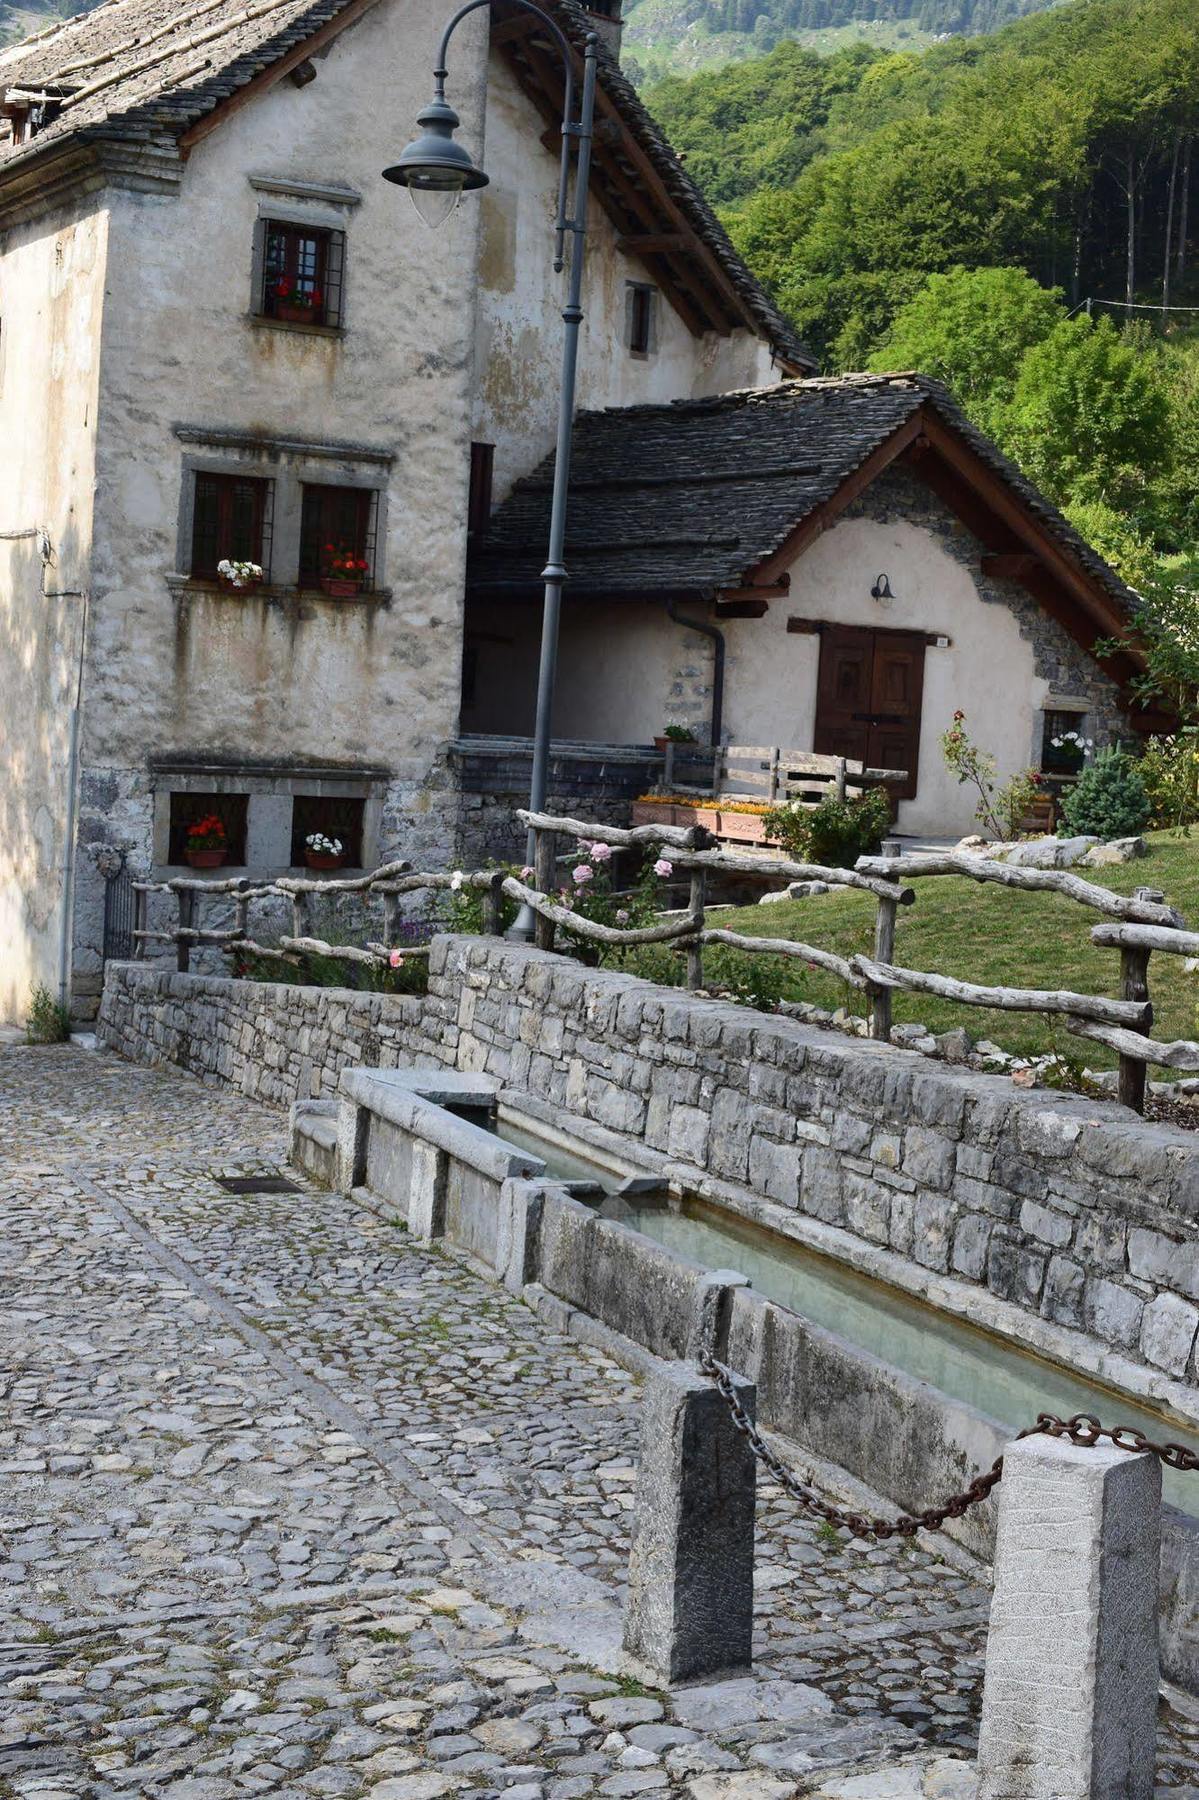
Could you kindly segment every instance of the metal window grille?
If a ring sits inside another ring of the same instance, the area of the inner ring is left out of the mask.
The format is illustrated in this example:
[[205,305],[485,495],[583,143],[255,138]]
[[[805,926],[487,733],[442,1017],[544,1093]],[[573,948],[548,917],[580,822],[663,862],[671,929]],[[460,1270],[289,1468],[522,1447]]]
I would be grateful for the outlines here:
[[198,471],[195,477],[191,575],[210,579],[215,578],[223,560],[248,561],[259,564],[269,580],[273,537],[274,483],[265,478]]
[[377,583],[377,549],[379,494],[377,490],[305,483],[303,490],[301,525],[300,585],[314,586],[336,575],[335,558],[349,556],[367,564],[359,585],[368,590]]
[[259,307],[262,316],[290,323],[338,327],[342,323],[345,255],[345,234],[339,231],[267,220],[264,229],[262,287]]
[[122,858],[119,868],[106,878],[104,906],[103,941],[103,960],[130,960],[135,956],[136,942],[134,937],[136,896],[134,892],[132,874]]

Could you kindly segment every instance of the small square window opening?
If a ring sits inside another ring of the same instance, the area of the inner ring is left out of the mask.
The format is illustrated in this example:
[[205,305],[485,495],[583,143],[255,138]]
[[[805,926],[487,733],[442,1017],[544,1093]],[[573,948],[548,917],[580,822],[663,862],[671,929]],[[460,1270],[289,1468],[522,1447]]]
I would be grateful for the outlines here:
[[330,842],[342,844],[341,867],[362,868],[365,802],[364,798],[345,798],[297,795],[293,802],[291,866],[302,867],[307,862],[308,838],[318,835]]
[[225,864],[231,866],[245,866],[248,822],[248,794],[173,792],[170,796],[170,817],[168,861],[171,866],[186,865],[189,827],[211,818],[219,819],[225,834]]
[[1047,710],[1044,715],[1042,746],[1042,771],[1048,774],[1076,775],[1085,762],[1085,755],[1078,742],[1089,738],[1086,713],[1071,711]]
[[258,310],[265,317],[289,324],[334,327],[341,325],[344,272],[344,232],[267,220],[264,227],[262,289]]
[[191,565],[191,575],[203,579],[216,579],[221,561],[241,561],[259,564],[269,580],[272,530],[273,484],[265,478],[197,472],[195,478]]
[[343,598],[373,588],[376,580],[376,545],[378,514],[378,494],[376,490],[309,484],[303,486],[299,579],[302,587],[323,587],[325,591]]

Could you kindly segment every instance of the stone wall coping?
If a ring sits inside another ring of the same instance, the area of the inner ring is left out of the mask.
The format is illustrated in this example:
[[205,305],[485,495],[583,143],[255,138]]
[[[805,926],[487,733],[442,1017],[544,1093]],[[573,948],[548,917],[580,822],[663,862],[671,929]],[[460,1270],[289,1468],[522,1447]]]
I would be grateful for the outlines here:
[[341,1095],[379,1118],[446,1152],[454,1159],[483,1174],[501,1181],[520,1176],[530,1177],[545,1176],[548,1167],[542,1159],[507,1145],[493,1133],[457,1116],[422,1095],[377,1076],[382,1072],[358,1068],[343,1070],[339,1086]]
[[[1019,1349],[1033,1351],[1067,1371],[1092,1376],[1150,1405],[1169,1409],[1183,1426],[1199,1430],[1199,1394],[1191,1383],[1174,1379],[1103,1344],[1086,1333],[1056,1325],[971,1282],[908,1262],[886,1247],[873,1245],[843,1228],[790,1209],[747,1188],[707,1173],[586,1119],[572,1119],[562,1148],[578,1145],[634,1162],[659,1179],[870,1279],[883,1282],[909,1296],[991,1333]],[[562,1133],[562,1110],[520,1090],[500,1089],[500,1106]]]

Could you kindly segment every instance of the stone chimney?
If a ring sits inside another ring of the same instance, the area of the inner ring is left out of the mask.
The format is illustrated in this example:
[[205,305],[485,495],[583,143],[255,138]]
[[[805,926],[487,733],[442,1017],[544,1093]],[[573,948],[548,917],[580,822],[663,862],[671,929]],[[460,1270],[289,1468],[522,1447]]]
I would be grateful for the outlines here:
[[593,22],[599,36],[615,56],[619,58],[623,34],[622,11],[623,0],[581,0],[581,4],[588,17],[589,22]]

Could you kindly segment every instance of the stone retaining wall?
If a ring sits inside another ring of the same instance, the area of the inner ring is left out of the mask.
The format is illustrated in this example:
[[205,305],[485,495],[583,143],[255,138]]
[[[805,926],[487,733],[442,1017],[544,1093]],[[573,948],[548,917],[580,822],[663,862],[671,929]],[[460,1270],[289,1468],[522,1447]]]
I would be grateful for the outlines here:
[[434,946],[427,1001],[182,977],[127,964],[110,968],[100,1027],[103,1040],[137,1061],[173,1062],[274,1104],[330,1090],[343,1066],[430,1063],[492,1074],[570,1117],[583,1119],[671,1160],[680,1179],[718,1182],[848,1234],[848,1243],[888,1252],[902,1286],[947,1280],[991,1294],[1052,1327],[1085,1331],[1112,1355],[1142,1366],[1165,1398],[1171,1381],[1195,1381],[1199,1303],[1199,1136],[1144,1123],[1110,1105],[1016,1088],[1006,1079],[940,1065],[898,1048],[842,1038],[787,1019],[759,1015],[495,940],[440,938]]

